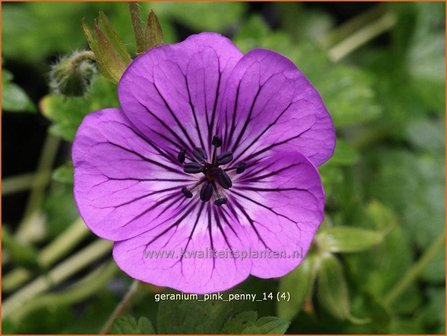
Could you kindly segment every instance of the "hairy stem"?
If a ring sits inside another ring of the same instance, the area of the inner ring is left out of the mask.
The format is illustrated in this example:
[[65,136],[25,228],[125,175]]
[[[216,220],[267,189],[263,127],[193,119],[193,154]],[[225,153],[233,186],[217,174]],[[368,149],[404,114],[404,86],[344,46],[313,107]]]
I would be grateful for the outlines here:
[[106,334],[110,332],[113,325],[113,322],[121,315],[126,311],[134,296],[137,292],[139,284],[139,280],[133,280],[133,281],[127,292],[121,301],[116,307],[107,321],[103,327],[100,332],[100,334]]
[[88,50],[84,50],[84,51],[77,52],[75,55],[70,58],[70,62],[72,66],[72,67],[76,68],[79,67],[80,64],[85,61],[96,62],[96,57],[93,51]]
[[429,263],[445,245],[445,232],[443,232],[431,245],[425,252],[417,262],[413,265],[396,285],[390,291],[384,300],[385,304],[389,306],[393,304],[413,283],[421,274]]

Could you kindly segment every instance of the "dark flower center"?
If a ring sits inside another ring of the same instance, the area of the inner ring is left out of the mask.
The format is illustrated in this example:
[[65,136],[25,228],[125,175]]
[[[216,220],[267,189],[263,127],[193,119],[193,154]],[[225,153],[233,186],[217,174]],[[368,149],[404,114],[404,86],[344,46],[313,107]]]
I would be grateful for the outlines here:
[[[178,153],[177,159],[183,166],[184,172],[191,174],[204,174],[197,183],[190,187],[183,186],[181,191],[186,198],[193,198],[193,190],[200,186],[200,199],[205,202],[210,200],[213,194],[215,194],[215,205],[220,206],[227,203],[227,198],[222,195],[222,189],[230,189],[232,186],[232,181],[230,176],[226,171],[235,171],[237,175],[246,170],[246,165],[243,161],[234,167],[227,168],[221,167],[228,164],[233,160],[233,156],[232,152],[222,152],[216,156],[216,149],[222,146],[222,139],[217,136],[213,136],[212,143],[214,148],[211,160],[208,160],[206,152],[203,148],[194,148],[189,158],[187,151],[183,149]],[[187,158],[190,162],[184,162]]]

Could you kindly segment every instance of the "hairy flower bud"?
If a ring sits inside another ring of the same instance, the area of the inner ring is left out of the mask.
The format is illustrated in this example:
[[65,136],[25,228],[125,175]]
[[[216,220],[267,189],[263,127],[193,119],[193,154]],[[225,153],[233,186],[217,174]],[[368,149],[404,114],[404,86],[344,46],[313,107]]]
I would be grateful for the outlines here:
[[93,53],[89,51],[75,51],[72,55],[61,58],[60,61],[52,66],[50,72],[50,87],[55,92],[67,96],[82,96],[87,93],[92,79],[95,73],[97,72],[95,62],[95,57]]

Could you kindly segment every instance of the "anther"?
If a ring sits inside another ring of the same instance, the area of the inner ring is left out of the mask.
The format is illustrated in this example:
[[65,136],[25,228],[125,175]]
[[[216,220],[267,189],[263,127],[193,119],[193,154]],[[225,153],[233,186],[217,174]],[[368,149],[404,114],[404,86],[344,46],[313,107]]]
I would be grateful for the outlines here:
[[236,169],[236,173],[239,174],[245,171],[246,167],[246,163],[245,162],[241,162],[241,164],[240,162]]
[[228,175],[227,173],[226,173],[222,170],[220,170],[216,175],[217,182],[225,189],[228,189],[232,187],[232,183],[231,179]]
[[200,148],[194,148],[193,152],[192,152],[194,157],[201,162],[206,160],[207,159],[207,155],[204,149]]
[[177,157],[177,158],[179,162],[180,163],[184,163],[186,154],[186,152],[183,148],[182,151],[181,149]]
[[201,164],[194,162],[189,162],[184,165],[184,172],[189,173],[190,173],[194,174],[199,173],[203,171],[203,168]]
[[227,198],[223,197],[215,200],[215,205],[220,206],[227,203]]
[[192,198],[193,195],[191,191],[186,187],[182,187],[181,192],[182,190],[183,195],[187,198]]
[[222,140],[219,136],[215,135],[214,137],[213,135],[212,141],[212,145],[216,147],[220,147],[222,144]]
[[216,159],[216,163],[219,165],[227,164],[228,163],[232,161],[233,157],[232,153],[230,152],[225,152],[220,154],[219,154]]
[[213,187],[211,182],[207,181],[205,181],[202,186],[200,192],[200,199],[205,202],[206,201],[210,200],[211,197],[213,193]]

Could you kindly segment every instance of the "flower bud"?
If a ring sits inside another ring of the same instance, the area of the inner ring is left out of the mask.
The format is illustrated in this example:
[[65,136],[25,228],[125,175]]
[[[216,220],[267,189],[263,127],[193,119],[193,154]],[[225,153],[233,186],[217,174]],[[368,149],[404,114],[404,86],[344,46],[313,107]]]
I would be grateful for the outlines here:
[[82,96],[87,93],[93,76],[97,72],[95,62],[95,58],[93,53],[89,51],[76,51],[70,56],[61,58],[60,61],[52,66],[50,72],[50,87],[55,92],[67,96]]

